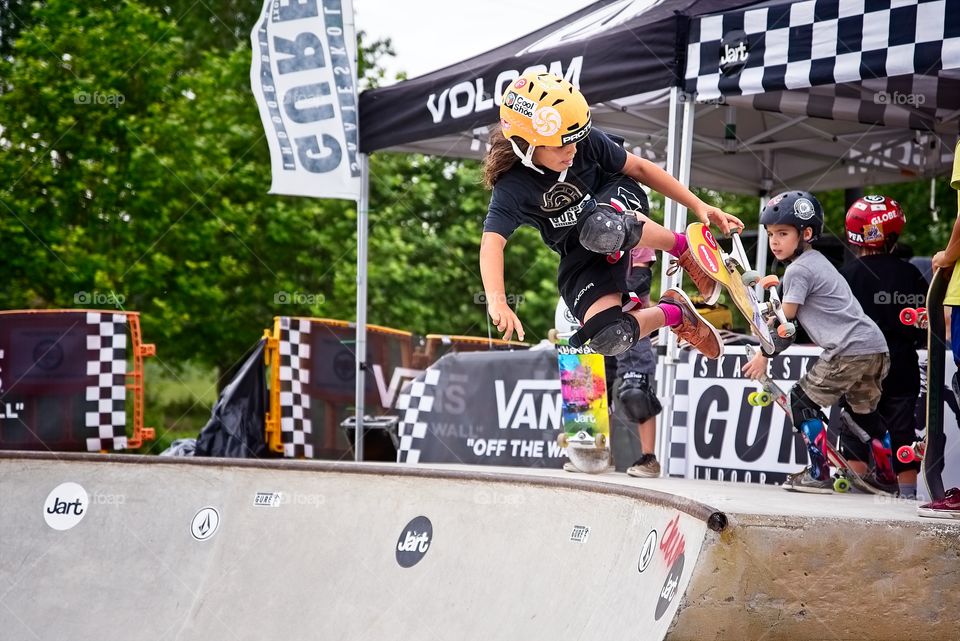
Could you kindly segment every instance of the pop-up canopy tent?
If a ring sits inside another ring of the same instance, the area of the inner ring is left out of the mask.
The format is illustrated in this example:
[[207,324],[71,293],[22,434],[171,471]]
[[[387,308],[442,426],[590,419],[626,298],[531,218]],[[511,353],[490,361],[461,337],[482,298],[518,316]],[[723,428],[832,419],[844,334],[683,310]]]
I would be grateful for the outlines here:
[[[672,88],[684,87],[674,100],[695,97],[691,184],[725,191],[758,194],[801,185],[819,190],[912,180],[944,174],[951,160],[960,107],[960,63],[958,59],[959,0],[911,1],[898,3],[843,0],[756,3],[733,0],[622,0],[595,4],[527,36],[479,56],[426,75],[360,95],[361,147],[364,152],[387,150],[480,158],[505,85],[525,70],[538,67],[562,75],[579,86],[593,106],[593,120],[599,128],[624,136],[633,151],[663,164],[669,154],[669,135],[681,133],[669,124]],[[734,57],[720,69],[720,48]]]
[[[418,78],[360,95],[361,149],[419,152],[457,157],[481,158],[505,86],[525,70],[536,68],[552,71],[578,85],[591,104],[594,125],[624,137],[633,152],[658,162],[685,184],[761,196],[791,187],[815,191],[930,178],[947,173],[958,131],[960,108],[960,0],[809,0],[802,2],[763,2],[664,0],[623,0],[597,3],[525,37],[477,57]],[[679,231],[686,223],[685,211],[668,200],[664,223]],[[667,350],[664,390],[672,384],[675,342]],[[663,287],[679,284],[664,274]]]

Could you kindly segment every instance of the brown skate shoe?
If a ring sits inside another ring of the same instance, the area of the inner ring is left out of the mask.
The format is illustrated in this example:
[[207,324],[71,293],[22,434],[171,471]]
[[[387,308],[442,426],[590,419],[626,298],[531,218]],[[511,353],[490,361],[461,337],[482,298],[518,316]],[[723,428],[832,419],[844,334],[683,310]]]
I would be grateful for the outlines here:
[[722,290],[720,283],[712,279],[695,260],[689,247],[679,258],[673,258],[667,273],[671,275],[681,268],[685,271],[697,288],[706,305],[713,305],[718,301]]
[[723,353],[723,343],[716,329],[704,318],[698,313],[689,298],[682,290],[671,288],[664,293],[658,302],[673,304],[681,308],[682,320],[678,326],[669,328],[681,339],[685,340],[707,357],[711,359],[718,359]]

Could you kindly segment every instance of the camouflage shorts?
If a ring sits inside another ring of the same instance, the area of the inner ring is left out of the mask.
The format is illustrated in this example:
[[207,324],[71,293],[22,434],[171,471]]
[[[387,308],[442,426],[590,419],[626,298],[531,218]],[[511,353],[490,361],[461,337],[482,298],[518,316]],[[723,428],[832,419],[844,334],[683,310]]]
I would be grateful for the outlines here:
[[889,365],[889,355],[884,353],[858,356],[837,356],[828,361],[821,359],[817,361],[798,383],[810,399],[824,407],[831,407],[843,397],[856,414],[865,414],[875,410],[881,395],[881,383],[888,373]]

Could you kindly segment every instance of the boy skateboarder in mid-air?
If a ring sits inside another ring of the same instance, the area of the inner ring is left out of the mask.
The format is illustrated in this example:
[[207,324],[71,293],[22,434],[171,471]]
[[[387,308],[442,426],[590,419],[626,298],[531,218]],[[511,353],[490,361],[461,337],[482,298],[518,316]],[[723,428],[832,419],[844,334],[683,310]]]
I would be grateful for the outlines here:
[[[811,443],[825,443],[824,437],[817,438],[825,428],[826,419],[821,410],[843,400],[853,420],[871,437],[882,438],[882,427],[875,411],[881,394],[881,382],[888,372],[889,358],[885,338],[875,323],[866,316],[844,279],[828,260],[809,244],[820,236],[823,225],[823,210],[816,198],[807,192],[791,191],[772,198],[762,210],[760,221],[766,228],[771,253],[780,261],[788,264],[783,280],[783,311],[787,319],[801,324],[813,342],[824,350],[819,359],[790,391],[793,426],[805,434]],[[812,448],[810,466],[786,479],[784,487],[790,490],[815,493],[833,492],[825,448]],[[754,380],[767,371],[769,360],[774,354],[759,354],[743,366],[743,374]],[[792,344],[793,338],[781,338],[773,331],[777,354]],[[854,471],[867,470],[865,462]]]

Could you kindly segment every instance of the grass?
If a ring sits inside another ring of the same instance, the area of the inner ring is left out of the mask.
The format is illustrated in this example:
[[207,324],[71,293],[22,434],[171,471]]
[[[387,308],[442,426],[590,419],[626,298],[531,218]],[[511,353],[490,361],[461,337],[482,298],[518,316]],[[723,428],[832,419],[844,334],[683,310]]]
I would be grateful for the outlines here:
[[203,367],[190,363],[174,369],[149,359],[145,362],[145,426],[156,428],[156,439],[144,444],[139,453],[159,454],[175,440],[182,438],[196,438],[200,431],[210,418],[211,410],[217,399],[216,369]]

